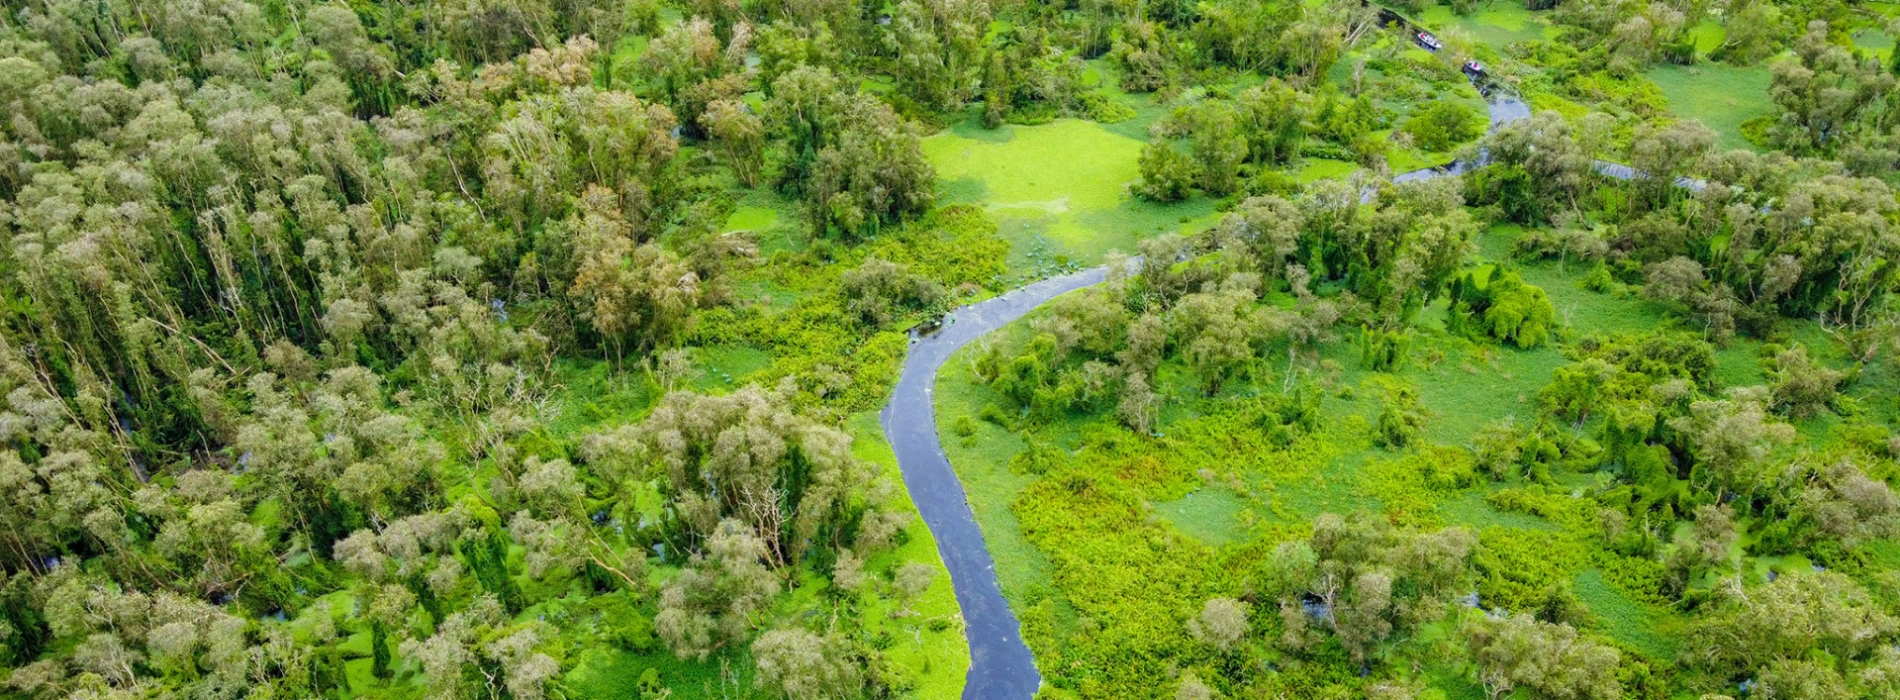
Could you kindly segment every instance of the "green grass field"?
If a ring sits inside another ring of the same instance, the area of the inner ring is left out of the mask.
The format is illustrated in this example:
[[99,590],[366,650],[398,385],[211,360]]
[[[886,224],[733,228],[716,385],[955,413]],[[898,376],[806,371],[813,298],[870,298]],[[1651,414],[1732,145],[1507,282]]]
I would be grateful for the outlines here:
[[1556,37],[1556,29],[1541,15],[1526,9],[1523,3],[1506,0],[1490,0],[1476,6],[1471,13],[1461,16],[1454,13],[1444,4],[1433,4],[1420,13],[1419,19],[1428,26],[1443,29],[1453,29],[1466,34],[1479,43],[1501,50],[1511,44]]
[[1741,124],[1749,119],[1773,113],[1773,106],[1767,99],[1770,72],[1765,64],[1747,67],[1738,67],[1723,63],[1703,62],[1693,66],[1660,65],[1645,72],[1645,76],[1657,85],[1668,99],[1668,110],[1676,117],[1699,120],[1718,134],[1718,146],[1725,149],[1754,148],[1742,135]]
[[1212,202],[1201,197],[1175,205],[1156,205],[1133,197],[1127,187],[1139,178],[1137,159],[1144,142],[1109,126],[1081,120],[1063,119],[1036,126],[1005,125],[990,131],[968,119],[924,140],[925,153],[939,173],[942,204],[966,203],[981,205],[998,219],[1001,234],[1011,245],[1008,263],[1013,275],[1042,277],[1070,263],[1082,266],[1097,265],[1110,250],[1132,251],[1137,240],[1168,231],[1193,231],[1209,226],[1215,213]]

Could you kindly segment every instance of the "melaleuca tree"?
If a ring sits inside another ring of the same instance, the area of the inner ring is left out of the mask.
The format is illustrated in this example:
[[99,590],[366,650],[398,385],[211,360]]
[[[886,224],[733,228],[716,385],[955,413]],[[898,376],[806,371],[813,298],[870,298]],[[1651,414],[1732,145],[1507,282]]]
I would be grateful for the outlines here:
[[177,584],[215,595],[236,595],[248,584],[257,584],[260,590],[268,590],[270,548],[263,529],[248,521],[247,514],[221,473],[200,471],[182,475],[175,489],[163,490],[148,485],[132,496],[139,514],[159,527],[150,544],[160,563],[174,574]]
[[364,368],[351,366],[331,371],[320,383],[283,383],[270,373],[255,374],[248,383],[253,409],[239,420],[233,444],[239,467],[256,474],[251,486],[253,497],[278,499],[292,521],[322,548],[348,532],[360,518],[391,519],[417,511],[428,504],[437,465],[446,457],[441,446],[426,438],[410,419],[389,411],[377,375]]
[[746,91],[751,76],[744,70],[744,58],[749,50],[753,32],[750,24],[741,23],[732,27],[729,40],[722,43],[707,20],[696,17],[689,21],[670,26],[659,36],[654,38],[642,58],[656,82],[660,96],[687,129],[698,130],[699,120],[710,103],[722,99],[736,99]]
[[757,186],[760,180],[765,139],[765,124],[743,101],[724,99],[709,103],[699,119],[700,127],[720,149],[740,180],[748,186]]
[[1748,387],[1730,390],[1724,398],[1694,401],[1690,406],[1688,415],[1669,420],[1669,426],[1684,437],[1697,463],[1691,478],[1700,486],[1719,493],[1732,493],[1745,496],[1753,495],[1766,485],[1763,480],[1770,453],[1776,446],[1792,441],[1796,433],[1790,425],[1772,420],[1768,414],[1769,392],[1763,387]]
[[1216,393],[1270,342],[1282,334],[1286,323],[1284,316],[1271,310],[1255,308],[1252,303],[1257,297],[1257,291],[1250,282],[1257,283],[1257,279],[1231,282],[1218,292],[1191,294],[1183,297],[1169,310],[1170,334],[1185,359],[1201,376],[1202,388],[1209,395]]
[[1224,102],[1206,101],[1190,109],[1182,116],[1191,152],[1199,167],[1198,186],[1211,196],[1219,197],[1229,195],[1239,187],[1240,165],[1248,158],[1248,144],[1240,128],[1240,123],[1233,106]]
[[703,660],[721,646],[744,642],[762,621],[759,614],[781,588],[780,580],[767,563],[773,556],[768,547],[747,525],[733,518],[719,522],[696,553],[692,553],[681,572],[661,587],[655,624],[656,632],[678,658]]
[[1188,631],[1196,640],[1209,645],[1222,652],[1232,652],[1244,640],[1249,630],[1246,605],[1232,598],[1216,597],[1206,601],[1199,615],[1188,622]]
[[[137,476],[109,434],[89,429],[87,420],[60,396],[17,346],[0,339],[0,389],[6,389],[7,405],[0,417],[10,448],[0,452],[0,544],[0,559],[10,571],[39,571],[91,542],[112,547],[123,543],[125,502],[121,494],[137,483]],[[78,405],[99,404],[90,393],[96,389],[82,388]]]
[[1268,593],[1277,599],[1285,625],[1281,643],[1299,650],[1309,649],[1315,641],[1310,626],[1330,631],[1358,663],[1377,660],[1396,634],[1408,634],[1420,625],[1442,618],[1455,595],[1462,595],[1469,578],[1468,563],[1477,541],[1473,533],[1459,527],[1430,532],[1413,532],[1395,528],[1384,519],[1361,513],[1345,518],[1330,513],[1317,517],[1310,540],[1283,543],[1271,554],[1264,573]]
[[849,238],[875,235],[887,224],[893,224],[919,216],[934,203],[935,170],[923,157],[919,135],[913,125],[904,121],[881,102],[859,99],[850,104],[842,118],[853,126],[840,133],[836,144],[818,152],[806,194],[806,207],[816,235],[836,229]]
[[1112,359],[1123,344],[1131,318],[1130,312],[1123,300],[1125,291],[1119,283],[1103,288],[1092,288],[1061,296],[1051,302],[1050,306],[1054,321],[1047,325],[1066,340],[1062,344],[1095,358]]
[[1241,92],[1235,99],[1242,132],[1248,140],[1248,157],[1253,161],[1268,165],[1284,164],[1299,154],[1307,129],[1305,122],[1310,108],[1306,95],[1277,79],[1269,79],[1266,83]]
[[1872,58],[1863,59],[1829,39],[1829,23],[1816,19],[1794,46],[1798,60],[1775,64],[1769,95],[1782,112],[1770,135],[1777,145],[1795,155],[1836,152],[1864,132],[1877,132],[1881,125],[1892,125],[1892,108],[1887,99],[1895,84],[1895,78]]
[[1497,203],[1510,219],[1526,223],[1552,222],[1561,212],[1577,210],[1592,181],[1592,159],[1573,136],[1568,122],[1553,112],[1540,112],[1527,119],[1510,122],[1491,132],[1482,143],[1489,160],[1485,167],[1474,169],[1467,177],[1467,190],[1477,203]]
[[167,674],[192,680],[199,689],[210,691],[242,686],[252,668],[245,620],[195,597],[163,592],[153,595],[121,588],[111,582],[67,570],[43,580],[47,621],[54,635],[75,645],[70,658],[42,660],[33,670],[13,680],[15,688],[41,692],[72,691],[82,687],[89,673],[112,688],[133,689],[156,682]]
[[1842,574],[1825,571],[1788,573],[1771,582],[1745,590],[1729,586],[1720,589],[1716,609],[1696,626],[1693,645],[1683,653],[1683,663],[1723,674],[1748,674],[1779,666],[1783,674],[1791,670],[1784,664],[1824,654],[1848,669],[1876,659],[1875,650],[1888,644],[1897,630],[1896,620],[1861,586]]
[[436,46],[451,53],[456,60],[469,65],[507,60],[534,47],[557,42],[557,14],[552,4],[543,0],[530,0],[526,2],[502,2],[498,0],[465,0],[460,2],[422,4],[424,19]]
[[1779,411],[1797,418],[1807,418],[1829,408],[1835,399],[1837,389],[1848,373],[1827,366],[1811,358],[1805,346],[1798,344],[1777,354],[1775,360],[1773,391],[1773,405]]
[[873,235],[885,225],[909,219],[925,212],[934,201],[935,171],[922,156],[921,142],[914,126],[897,115],[888,105],[860,92],[842,89],[837,77],[827,68],[798,67],[774,81],[766,113],[775,133],[786,140],[787,150],[781,185],[801,195],[813,235],[822,237],[835,229],[847,237]]
[[801,629],[783,629],[766,632],[751,647],[758,671],[757,682],[759,686],[791,700],[848,696],[859,692],[864,686],[862,669],[854,662],[857,655],[848,640],[834,633],[821,636]]
[[992,129],[1012,120],[1040,118],[1045,115],[1085,116],[1102,121],[1111,121],[1116,117],[1114,104],[1086,91],[1082,58],[1072,49],[1056,43],[1058,37],[1034,25],[1018,25],[1006,31],[992,32],[987,42],[986,61],[981,80],[981,97],[984,104],[984,125]]
[[[838,57],[843,52],[851,52],[857,55],[872,55],[877,48],[880,36],[871,26],[875,19],[862,6],[847,0],[766,0],[759,5],[763,15],[773,23],[805,28],[817,44],[831,44],[819,50],[822,54]],[[812,65],[821,65],[816,60]]]
[[338,5],[320,5],[311,9],[304,21],[305,30],[310,39],[336,62],[348,78],[358,106],[370,114],[386,114],[393,105],[395,95],[389,80],[394,74],[394,61],[387,47],[376,44],[369,37],[360,17],[350,8]]
[[1160,203],[1171,203],[1186,199],[1191,193],[1198,174],[1198,169],[1194,161],[1165,139],[1157,139],[1143,148],[1139,161],[1141,180],[1132,188],[1136,194],[1146,199]]
[[627,93],[598,91],[581,86],[555,97],[543,95],[510,104],[493,132],[484,139],[485,160],[482,171],[488,198],[513,220],[518,231],[527,232],[567,212],[568,200],[593,185],[613,191],[625,218],[644,229],[649,219],[666,210],[672,174],[669,168],[678,146],[671,132],[677,123],[670,109],[647,104]]
[[1403,128],[1406,133],[1411,134],[1421,147],[1429,151],[1443,151],[1483,134],[1483,119],[1471,109],[1457,102],[1440,101],[1415,114],[1408,119]]
[[1120,87],[1131,92],[1153,92],[1164,89],[1174,81],[1179,70],[1171,56],[1172,50],[1167,39],[1168,29],[1162,24],[1131,19],[1122,27],[1108,54],[1109,59],[1120,69]]
[[1635,211],[1661,210],[1689,195],[1690,189],[1679,186],[1679,179],[1698,175],[1714,152],[1716,135],[1699,121],[1683,120],[1661,127],[1641,127],[1632,138],[1629,155],[1629,163],[1636,173],[1630,184],[1635,195]]
[[576,306],[576,315],[597,333],[618,361],[629,351],[640,353],[674,343],[685,330],[700,299],[699,276],[670,252],[653,243],[641,244],[634,228],[621,216],[612,193],[595,187],[582,200],[578,211],[563,224],[562,229],[575,259],[572,281],[565,293]]
[[1851,551],[1900,530],[1900,500],[1886,482],[1869,476],[1863,467],[1863,460],[1843,456],[1831,462],[1816,465],[1788,464],[1772,483],[1774,497],[1765,505],[1763,515],[1770,520],[1761,535],[1764,551],[1809,551],[1819,543],[1830,542]]
[[1326,73],[1345,51],[1349,39],[1355,38],[1349,27],[1371,12],[1370,8],[1359,8],[1346,3],[1335,3],[1320,11],[1308,13],[1282,31],[1277,42],[1275,59],[1284,74],[1302,84],[1310,85]]
[[857,267],[843,273],[840,277],[846,308],[862,322],[873,327],[880,327],[890,323],[895,313],[927,311],[939,306],[948,295],[942,286],[924,276],[912,273],[904,266],[876,258],[868,258]]
[[899,87],[920,104],[934,109],[948,111],[958,108],[975,96],[983,67],[983,38],[991,20],[991,5],[985,0],[904,0],[893,7],[890,21],[884,30],[885,40],[892,52]]
[[1464,206],[1457,180],[1440,179],[1381,187],[1369,204],[1359,204],[1359,198],[1340,187],[1319,188],[1304,201],[1304,222],[1299,250],[1321,279],[1343,279],[1361,298],[1372,304],[1382,326],[1391,330],[1402,326],[1418,309],[1442,293],[1469,253],[1476,234],[1476,223]]
[[1584,637],[1568,625],[1542,622],[1527,614],[1519,613],[1495,620],[1484,620],[1469,627],[1466,633],[1467,645],[1478,666],[1478,676],[1490,698],[1502,698],[1520,688],[1531,690],[1543,697],[1606,700],[1623,696],[1616,672],[1622,655],[1613,647]]
[[[1763,265],[1759,274],[1764,284],[1786,289],[1780,308],[1789,315],[1824,314],[1831,323],[1855,329],[1871,323],[1878,300],[1894,285],[1896,266],[1884,263],[1900,251],[1900,236],[1893,223],[1899,214],[1888,186],[1876,179],[1827,176],[1797,183],[1787,197],[1789,203],[1770,214],[1759,248]],[[1779,255],[1789,255],[1793,261],[1782,262]]]
[[569,574],[586,567],[609,574],[616,580],[612,584],[639,593],[645,589],[645,558],[627,554],[619,536],[591,516],[584,477],[573,465],[562,459],[544,460],[530,458],[511,495],[528,506],[515,512],[508,524],[512,539],[530,548],[525,562],[530,576],[542,578],[552,573]]
[[415,660],[430,693],[442,698],[468,698],[503,689],[513,698],[536,700],[546,697],[549,685],[562,672],[559,663],[545,651],[559,635],[544,622],[510,623],[503,608],[493,598],[479,597],[472,605],[445,618],[427,638],[413,638],[401,643],[402,656]]
[[[790,384],[771,390],[750,386],[725,396],[705,396],[683,392],[670,393],[646,420],[597,439],[604,469],[636,469],[661,479],[667,496],[675,502],[679,527],[693,539],[707,538],[736,521],[765,547],[760,557],[776,571],[804,560],[808,554],[853,549],[874,551],[888,545],[902,517],[888,507],[889,488],[873,467],[857,460],[849,451],[850,437],[796,412],[789,403]],[[616,460],[646,460],[633,466],[606,466]]]
[[[786,74],[805,66],[839,69],[843,61],[844,41],[825,23],[807,24],[781,18],[759,28],[756,44],[759,62],[755,68],[760,86],[771,87]],[[785,7],[830,7],[827,3],[800,4]],[[850,10],[854,20],[857,13]]]

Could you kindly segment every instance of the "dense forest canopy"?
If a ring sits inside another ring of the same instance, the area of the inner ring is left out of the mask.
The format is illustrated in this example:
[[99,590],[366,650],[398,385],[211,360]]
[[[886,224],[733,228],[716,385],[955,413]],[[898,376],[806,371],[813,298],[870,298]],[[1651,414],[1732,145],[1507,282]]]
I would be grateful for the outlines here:
[[[849,0],[386,0],[8,0],[0,20],[0,524],[0,698],[891,698],[959,695],[971,658],[947,575],[872,415],[892,393],[913,325],[1041,276],[1105,262],[1106,283],[1065,296],[958,355],[943,377],[941,426],[1050,697],[1834,698],[1900,696],[1899,391],[1900,103],[1890,4],[1828,0],[1429,2]],[[1756,81],[1706,126],[1659,85],[1682,71]],[[1189,495],[1244,504],[1212,535],[1163,512]],[[1062,133],[1087,135],[1054,149],[1076,164],[969,159]],[[1112,159],[1107,193],[1079,190],[1097,156]],[[1532,117],[1487,120],[1495,101],[1522,98]],[[1513,388],[1473,390],[1450,412],[1445,394],[1499,376]],[[1393,179],[1459,159],[1456,175]]]

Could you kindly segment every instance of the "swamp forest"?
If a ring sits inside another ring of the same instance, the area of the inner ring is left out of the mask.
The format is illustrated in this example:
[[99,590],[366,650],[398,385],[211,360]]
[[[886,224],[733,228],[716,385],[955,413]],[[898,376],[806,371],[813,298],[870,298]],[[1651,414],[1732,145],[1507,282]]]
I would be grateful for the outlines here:
[[1900,699],[1900,11],[1888,0],[0,0],[0,634],[0,700],[792,700],[1813,700]]

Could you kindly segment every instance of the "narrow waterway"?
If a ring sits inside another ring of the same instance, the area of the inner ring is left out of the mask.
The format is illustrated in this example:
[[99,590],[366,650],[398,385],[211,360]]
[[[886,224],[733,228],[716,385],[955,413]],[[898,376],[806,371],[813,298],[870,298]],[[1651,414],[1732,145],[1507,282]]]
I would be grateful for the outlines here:
[[[991,558],[961,484],[943,452],[934,420],[934,385],[938,371],[956,350],[1060,295],[1104,281],[1106,268],[1098,267],[1033,283],[990,299],[962,307],[947,315],[936,332],[915,336],[893,396],[881,414],[882,426],[895,452],[908,491],[937,542],[941,557],[948,569],[966,627],[966,635],[972,656],[963,697],[967,699],[1027,699],[1036,695],[1041,677],[1020,633],[1020,625],[1002,595]],[[1491,99],[1489,113],[1492,128],[1531,115],[1528,106],[1514,97],[1502,96]],[[1461,162],[1402,174],[1394,181],[1420,180],[1463,172]]]

